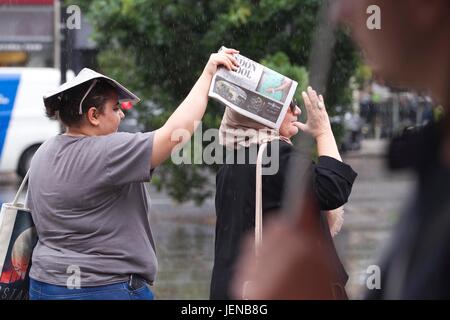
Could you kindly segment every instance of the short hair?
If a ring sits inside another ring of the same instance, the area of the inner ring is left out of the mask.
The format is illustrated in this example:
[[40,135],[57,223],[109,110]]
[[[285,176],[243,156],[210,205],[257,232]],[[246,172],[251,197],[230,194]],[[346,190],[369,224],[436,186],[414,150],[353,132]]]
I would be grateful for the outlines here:
[[102,113],[106,102],[109,98],[110,92],[117,92],[114,86],[107,80],[97,79],[97,82],[84,100],[82,106],[82,115],[79,114],[79,105],[84,95],[91,85],[93,80],[84,83],[64,91],[59,94],[44,100],[46,110],[46,114],[49,118],[59,120],[63,124],[69,127],[80,123],[84,114],[93,106]]

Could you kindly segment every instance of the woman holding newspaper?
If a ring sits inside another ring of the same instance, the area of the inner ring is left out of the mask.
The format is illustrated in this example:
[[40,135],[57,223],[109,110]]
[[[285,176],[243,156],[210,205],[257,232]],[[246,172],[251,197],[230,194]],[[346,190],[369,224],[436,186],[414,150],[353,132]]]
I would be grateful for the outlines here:
[[[290,139],[301,130],[315,138],[319,157],[317,163],[311,165],[313,194],[317,199],[321,210],[327,211],[319,218],[323,227],[323,239],[334,253],[330,261],[339,275],[338,283],[341,297],[346,297],[344,286],[348,277],[337,255],[332,238],[339,230],[342,224],[342,206],[348,199],[356,174],[351,167],[343,163],[339,154],[322,97],[310,87],[302,95],[309,118],[305,124],[296,121],[302,110],[293,101],[278,131],[271,129],[232,110],[227,108],[223,117],[220,129],[221,142],[228,150],[233,149],[232,153],[227,152],[227,158],[232,156],[220,168],[216,177],[216,212],[217,218],[216,229],[215,254],[210,293],[211,299],[229,299],[231,281],[235,271],[235,264],[240,248],[241,241],[245,233],[255,229],[255,190],[256,164],[255,153],[251,153],[251,148],[266,142],[272,162],[278,160],[279,168],[275,175],[262,175],[262,212],[264,218],[277,213],[282,205],[282,198],[289,160],[295,153]],[[246,159],[245,164],[235,164],[235,158]],[[277,157],[272,156],[275,152]]]
[[28,201],[36,227],[39,240],[32,257],[30,299],[85,299],[89,300],[108,299],[154,299],[149,284],[153,283],[157,269],[157,263],[148,216],[149,207],[146,190],[143,183],[150,180],[153,170],[170,156],[172,149],[182,141],[172,138],[172,132],[180,129],[192,135],[195,129],[194,124],[202,118],[208,102],[208,91],[213,76],[220,65],[234,71],[238,64],[233,55],[238,52],[233,49],[227,49],[219,53],[212,54],[200,77],[188,95],[162,127],[152,132],[140,133],[117,133],[118,126],[124,115],[119,106],[120,101],[138,102],[139,98],[116,81],[91,70],[85,68],[72,80],[64,84],[44,98],[47,114],[60,120],[66,128],[66,132],[49,140],[40,147],[32,160],[29,178]]

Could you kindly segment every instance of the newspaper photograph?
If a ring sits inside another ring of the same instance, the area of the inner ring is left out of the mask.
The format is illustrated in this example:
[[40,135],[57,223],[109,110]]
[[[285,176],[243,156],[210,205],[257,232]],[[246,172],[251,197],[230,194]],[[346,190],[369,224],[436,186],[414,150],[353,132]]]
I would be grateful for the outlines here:
[[224,68],[220,68],[216,73],[213,78],[209,93],[210,97],[233,109],[241,114],[267,126],[272,128],[279,129],[297,87],[297,82],[254,61],[237,53],[235,56],[239,63],[239,69],[235,71],[230,71]]

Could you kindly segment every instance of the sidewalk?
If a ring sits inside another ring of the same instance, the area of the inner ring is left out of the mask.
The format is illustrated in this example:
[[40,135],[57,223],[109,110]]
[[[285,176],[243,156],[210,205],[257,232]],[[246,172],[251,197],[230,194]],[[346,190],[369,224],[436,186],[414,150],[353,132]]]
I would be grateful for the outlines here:
[[358,299],[362,298],[366,289],[365,284],[368,266],[379,263],[380,256],[389,242],[393,228],[404,206],[411,194],[415,185],[415,179],[410,172],[395,173],[388,170],[384,156],[388,146],[389,140],[364,140],[360,150],[349,152],[343,155],[343,160],[348,164],[358,173],[349,201],[345,206],[344,225],[341,233],[334,239],[339,253],[350,277],[347,286],[349,296],[353,299]]
[[383,157],[386,155],[387,149],[389,145],[389,139],[364,139],[361,144],[362,145],[360,150],[346,152],[343,156],[344,158],[365,157]]

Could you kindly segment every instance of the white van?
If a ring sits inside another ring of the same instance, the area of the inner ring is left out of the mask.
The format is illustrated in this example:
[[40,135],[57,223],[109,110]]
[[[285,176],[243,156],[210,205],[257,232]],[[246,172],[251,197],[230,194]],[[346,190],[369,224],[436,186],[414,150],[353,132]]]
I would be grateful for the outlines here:
[[[0,68],[0,172],[16,172],[23,177],[27,171],[32,157],[39,146],[47,139],[60,133],[60,126],[57,121],[48,119],[45,114],[45,108],[43,102],[43,96],[46,92],[59,86],[60,82],[60,72],[58,69],[46,68]],[[69,72],[67,77],[73,77],[73,72]]]

